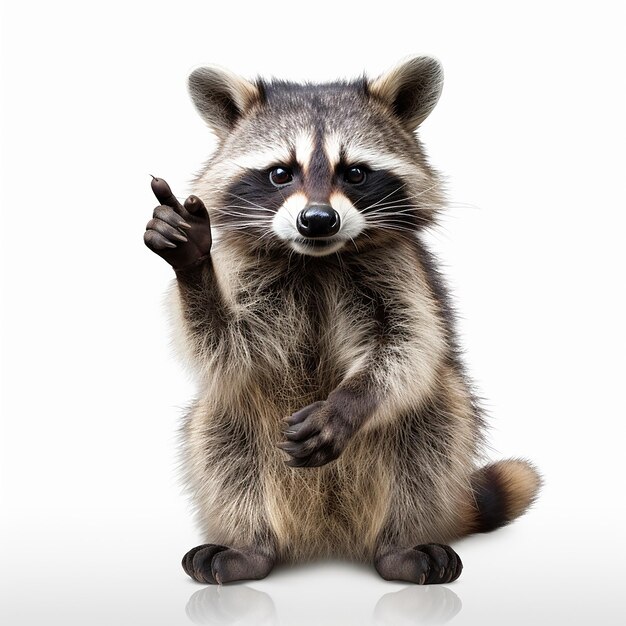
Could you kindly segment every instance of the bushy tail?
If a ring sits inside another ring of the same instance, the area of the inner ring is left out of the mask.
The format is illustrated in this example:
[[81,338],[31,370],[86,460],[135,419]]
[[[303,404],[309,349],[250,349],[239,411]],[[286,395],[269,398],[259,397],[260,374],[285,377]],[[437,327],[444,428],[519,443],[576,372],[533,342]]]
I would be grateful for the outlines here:
[[475,518],[471,524],[472,532],[489,532],[507,524],[524,513],[537,497],[542,481],[540,476],[534,466],[525,460],[512,459],[493,463],[478,470],[472,476],[472,484],[474,500],[473,506]]

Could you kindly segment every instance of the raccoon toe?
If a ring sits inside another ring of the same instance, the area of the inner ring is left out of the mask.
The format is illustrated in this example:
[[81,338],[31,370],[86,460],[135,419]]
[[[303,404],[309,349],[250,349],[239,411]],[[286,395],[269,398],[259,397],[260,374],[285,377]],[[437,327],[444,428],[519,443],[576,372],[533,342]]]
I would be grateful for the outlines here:
[[278,447],[292,457],[286,461],[286,464],[292,467],[319,467],[325,465],[339,457],[343,448],[338,446],[333,439],[320,433],[312,436],[300,442],[287,441],[279,443]]
[[175,243],[171,241],[155,230],[147,230],[144,234],[144,242],[147,247],[154,252],[161,255],[164,250],[168,249],[174,249],[177,247]]
[[190,577],[200,583],[218,584],[212,572],[212,562],[215,555],[222,551],[229,550],[224,546],[213,544],[204,544],[194,548],[187,552],[183,558],[182,563],[183,568]]
[[375,559],[375,566],[380,575],[387,580],[401,580],[422,585],[427,584],[439,584],[452,582],[460,576],[463,567],[460,559],[454,550],[448,546],[440,544],[421,544],[411,549],[405,549],[383,553]]
[[260,579],[265,577],[271,570],[274,564],[274,559],[266,554],[254,551],[242,551],[215,544],[204,544],[192,549],[183,557],[182,566],[186,573],[197,582],[209,584],[221,584],[241,580]]
[[414,550],[424,553],[430,558],[430,571],[425,584],[449,583],[457,579],[460,575],[463,567],[461,560],[455,551],[449,546],[441,544],[423,544],[415,546]]
[[233,549],[229,549],[218,553],[214,556],[211,564],[213,576],[217,583],[220,584],[243,580],[254,580],[261,579],[267,576],[272,569],[274,564],[274,559],[266,554],[255,552],[241,551]]
[[[184,233],[182,223],[179,227],[172,225],[176,222],[154,217],[148,222],[146,229],[146,233],[153,231],[161,235],[161,236],[175,245],[181,242],[187,242],[188,240]],[[172,214],[177,215],[171,210],[170,210]],[[160,208],[168,208],[166,207],[157,207]]]
[[194,554],[203,548],[208,547],[208,544],[204,544],[191,549],[184,556],[182,560],[182,566],[186,574],[193,578],[192,571],[192,563]]

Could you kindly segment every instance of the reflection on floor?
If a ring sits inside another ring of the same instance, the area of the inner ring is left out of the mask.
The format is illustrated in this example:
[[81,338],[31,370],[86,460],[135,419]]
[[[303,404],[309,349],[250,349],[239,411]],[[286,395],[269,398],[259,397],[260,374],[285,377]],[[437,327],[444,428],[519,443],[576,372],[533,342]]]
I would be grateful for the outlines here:
[[261,626],[271,626],[278,624],[274,602],[268,594],[243,585],[229,586],[220,586],[210,585],[197,591],[190,597],[186,607],[186,613],[194,624],[227,626],[233,624],[257,624]]
[[[274,602],[268,594],[243,585],[229,586],[215,586],[211,585],[197,591],[190,597],[186,606],[186,615],[195,624],[221,626],[240,624],[247,624],[261,626],[278,626],[279,622]],[[433,625],[445,624],[451,620],[461,611],[462,603],[459,597],[447,587],[438,585],[429,586],[410,586],[399,591],[384,594],[376,603],[373,613],[373,622],[376,626]]]
[[374,624],[382,626],[399,626],[420,624],[429,625],[445,624],[454,618],[462,609],[462,603],[459,597],[449,588],[439,585],[430,585],[426,586],[411,586],[396,592],[387,593],[380,598],[374,610]]

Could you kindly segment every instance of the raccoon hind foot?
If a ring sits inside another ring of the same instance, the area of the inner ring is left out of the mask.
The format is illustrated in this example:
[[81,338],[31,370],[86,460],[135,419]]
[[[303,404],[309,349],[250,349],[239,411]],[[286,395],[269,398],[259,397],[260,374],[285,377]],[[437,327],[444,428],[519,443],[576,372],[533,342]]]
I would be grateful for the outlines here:
[[460,576],[463,566],[461,560],[455,551],[449,546],[441,544],[421,544],[409,549],[391,550],[377,556],[374,562],[375,567],[379,574],[386,580],[401,580],[422,585],[427,584],[434,584],[449,583],[455,580]]
[[220,545],[212,544],[203,544],[192,549],[183,556],[182,565],[185,572],[195,581],[208,584],[221,584],[240,580],[261,579],[268,575],[274,564],[274,559],[266,554],[252,550],[237,550]]

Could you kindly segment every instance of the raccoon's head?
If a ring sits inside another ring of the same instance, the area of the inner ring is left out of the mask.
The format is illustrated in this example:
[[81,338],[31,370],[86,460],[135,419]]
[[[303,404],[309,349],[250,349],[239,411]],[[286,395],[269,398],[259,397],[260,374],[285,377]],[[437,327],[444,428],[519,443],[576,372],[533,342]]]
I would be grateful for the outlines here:
[[414,236],[415,231],[431,223],[443,201],[437,176],[428,165],[414,132],[436,105],[442,88],[442,70],[437,60],[421,56],[408,61],[378,78],[314,85],[271,80],[251,82],[218,68],[200,68],[189,77],[190,92],[198,111],[219,139],[218,149],[196,182],[196,192],[206,201],[214,226],[226,237],[242,239],[253,248],[292,250],[302,254],[320,256],[389,244],[392,238]]

